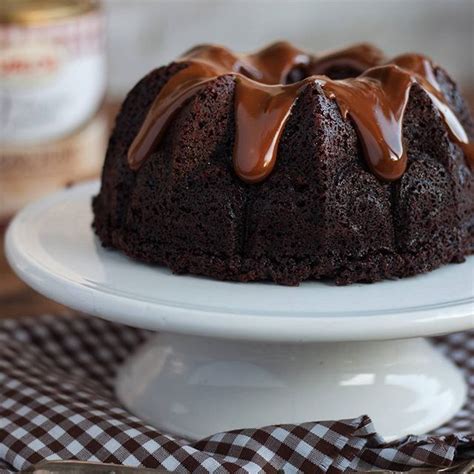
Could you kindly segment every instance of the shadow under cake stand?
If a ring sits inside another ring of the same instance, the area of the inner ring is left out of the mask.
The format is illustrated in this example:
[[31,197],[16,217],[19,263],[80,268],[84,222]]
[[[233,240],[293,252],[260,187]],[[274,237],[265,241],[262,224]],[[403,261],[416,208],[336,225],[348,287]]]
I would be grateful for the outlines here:
[[159,332],[140,348],[120,369],[115,386],[118,397],[129,410],[165,431],[184,437],[199,438],[219,431],[273,424],[349,418],[368,413],[378,432],[389,440],[405,435],[428,432],[450,419],[466,400],[466,385],[459,370],[423,338],[474,328],[474,257],[464,263],[449,265],[425,275],[396,281],[338,287],[318,282],[306,282],[297,287],[286,287],[268,283],[241,284],[191,276],[176,276],[166,269],[137,263],[116,252],[103,249],[91,228],[91,198],[98,190],[98,182],[92,182],[62,191],[27,207],[14,220],[8,230],[6,240],[7,257],[15,272],[34,289],[67,306],[105,319]]

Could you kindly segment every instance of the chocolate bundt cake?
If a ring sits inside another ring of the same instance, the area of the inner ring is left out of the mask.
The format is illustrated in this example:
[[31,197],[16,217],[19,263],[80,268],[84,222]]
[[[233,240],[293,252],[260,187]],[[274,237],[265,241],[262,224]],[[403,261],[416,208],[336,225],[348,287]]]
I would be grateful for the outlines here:
[[474,121],[453,80],[444,70],[422,55],[408,53],[389,60],[377,49],[366,44],[322,55],[312,55],[281,41],[251,55],[236,54],[223,47],[211,45],[197,46],[174,63],[150,72],[129,93],[118,116],[107,150],[100,193],[93,199],[94,228],[104,246],[120,250],[136,260],[167,266],[175,272],[204,275],[223,280],[270,280],[291,286],[307,279],[332,279],[339,285],[415,275],[451,262],[462,262],[474,249]]

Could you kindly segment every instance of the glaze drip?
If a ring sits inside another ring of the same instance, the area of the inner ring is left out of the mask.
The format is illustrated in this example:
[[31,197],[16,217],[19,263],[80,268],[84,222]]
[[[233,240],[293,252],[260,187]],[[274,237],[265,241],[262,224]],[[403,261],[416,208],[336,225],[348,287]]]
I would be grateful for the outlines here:
[[262,181],[272,170],[275,164],[279,140],[283,132],[285,124],[291,112],[292,107],[302,89],[306,85],[306,81],[301,81],[287,86],[279,85],[264,85],[243,77],[236,77],[235,105],[236,129],[233,154],[233,160],[235,172],[240,178],[249,183]]
[[[259,182],[266,178],[274,167],[279,142],[292,108],[302,90],[311,83],[317,83],[329,100],[335,100],[343,117],[352,119],[357,131],[368,166],[378,178],[390,181],[399,179],[406,169],[407,157],[402,135],[402,122],[412,85],[416,83],[424,89],[443,118],[451,138],[459,144],[470,162],[474,164],[474,147],[469,141],[464,128],[448,105],[437,82],[432,63],[424,56],[413,54],[399,56],[387,62],[376,48],[364,44],[318,56],[311,55],[285,42],[278,42],[254,54],[236,54],[221,46],[203,45],[192,49],[179,60],[187,65],[169,80],[155,99],[138,134],[129,149],[128,158],[130,167],[136,170],[157,147],[172,117],[209,82],[222,75],[232,75],[235,79],[235,115],[236,131],[233,154],[233,163],[236,174],[243,180],[250,183]],[[348,74],[357,76],[336,80],[330,79],[323,74],[331,71],[337,75]]]

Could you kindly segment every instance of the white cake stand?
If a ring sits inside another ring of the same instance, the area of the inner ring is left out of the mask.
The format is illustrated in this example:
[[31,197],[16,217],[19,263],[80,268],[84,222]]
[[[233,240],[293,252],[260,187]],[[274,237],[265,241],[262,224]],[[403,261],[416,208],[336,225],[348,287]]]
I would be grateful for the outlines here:
[[378,431],[388,439],[430,431],[445,422],[462,406],[466,396],[466,386],[459,371],[422,337],[474,328],[474,257],[459,265],[450,265],[422,276],[396,281],[341,287],[315,282],[305,283],[296,288],[262,283],[240,284],[190,276],[175,276],[165,269],[135,263],[117,252],[103,250],[91,229],[91,198],[98,190],[98,183],[88,183],[53,195],[26,208],[15,219],[7,232],[6,247],[9,262],[18,275],[39,292],[74,309],[128,325],[161,331],[122,366],[116,385],[118,397],[131,411],[166,431],[182,436],[196,438],[223,430],[271,424],[354,417],[369,414]]

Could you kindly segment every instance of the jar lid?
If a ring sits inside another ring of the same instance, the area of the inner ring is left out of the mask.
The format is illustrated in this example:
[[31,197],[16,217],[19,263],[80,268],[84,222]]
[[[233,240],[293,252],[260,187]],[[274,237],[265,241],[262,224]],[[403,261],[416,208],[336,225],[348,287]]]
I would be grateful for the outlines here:
[[62,20],[71,17],[89,12],[98,8],[100,4],[95,0],[1,0],[0,5],[0,23],[7,24],[36,24],[47,23],[58,20]]

